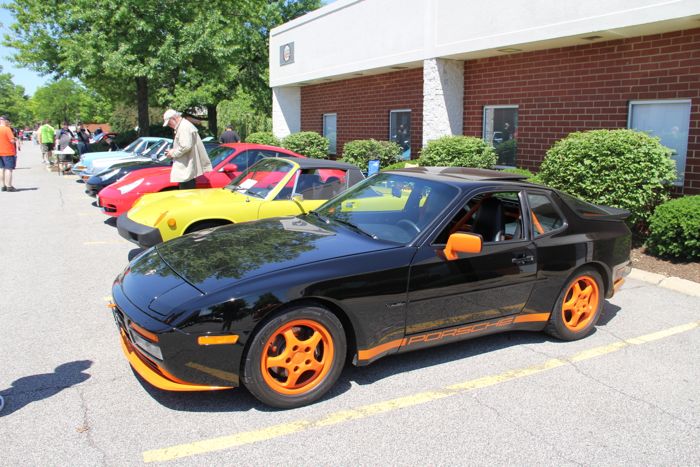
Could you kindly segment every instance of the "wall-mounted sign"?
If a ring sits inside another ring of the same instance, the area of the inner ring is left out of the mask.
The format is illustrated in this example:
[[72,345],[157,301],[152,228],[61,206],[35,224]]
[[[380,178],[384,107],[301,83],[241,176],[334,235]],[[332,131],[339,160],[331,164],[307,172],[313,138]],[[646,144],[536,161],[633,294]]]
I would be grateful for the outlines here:
[[294,41],[280,46],[280,67],[288,64],[294,63]]

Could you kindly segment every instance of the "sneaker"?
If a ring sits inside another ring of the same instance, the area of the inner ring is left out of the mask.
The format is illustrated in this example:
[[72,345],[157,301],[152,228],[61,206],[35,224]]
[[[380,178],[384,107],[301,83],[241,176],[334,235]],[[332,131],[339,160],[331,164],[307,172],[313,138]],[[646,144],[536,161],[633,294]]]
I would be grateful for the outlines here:
[[18,190],[15,187],[11,186],[10,186],[6,188],[6,191],[9,192],[15,192]]

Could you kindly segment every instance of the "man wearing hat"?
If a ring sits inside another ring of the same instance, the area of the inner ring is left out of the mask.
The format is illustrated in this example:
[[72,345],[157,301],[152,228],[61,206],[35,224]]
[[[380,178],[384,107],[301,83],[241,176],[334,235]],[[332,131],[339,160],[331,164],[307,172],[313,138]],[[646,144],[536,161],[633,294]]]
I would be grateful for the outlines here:
[[18,148],[14,134],[9,125],[8,118],[4,115],[0,117],[0,167],[2,170],[2,183],[3,181],[2,191],[13,192],[17,191],[12,184],[12,177],[16,164],[16,157]]
[[181,113],[169,108],[164,114],[164,125],[173,128],[175,132],[172,149],[166,151],[166,156],[173,158],[170,181],[179,183],[179,189],[196,189],[196,178],[205,172],[213,170],[210,160],[196,128],[192,123],[182,117]]

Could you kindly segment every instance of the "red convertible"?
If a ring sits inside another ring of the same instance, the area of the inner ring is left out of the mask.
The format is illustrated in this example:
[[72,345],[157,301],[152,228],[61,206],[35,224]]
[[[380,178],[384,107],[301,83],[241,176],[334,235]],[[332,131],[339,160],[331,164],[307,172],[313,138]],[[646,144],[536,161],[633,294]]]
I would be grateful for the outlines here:
[[[196,188],[217,188],[226,186],[230,181],[256,162],[265,157],[305,157],[291,151],[278,147],[247,143],[230,143],[224,144],[209,152],[213,170],[205,173],[196,179]],[[144,194],[177,189],[179,184],[170,181],[170,166],[143,169],[131,172],[121,179],[101,190],[97,198],[97,204],[105,214],[116,217],[128,211],[137,199]]]

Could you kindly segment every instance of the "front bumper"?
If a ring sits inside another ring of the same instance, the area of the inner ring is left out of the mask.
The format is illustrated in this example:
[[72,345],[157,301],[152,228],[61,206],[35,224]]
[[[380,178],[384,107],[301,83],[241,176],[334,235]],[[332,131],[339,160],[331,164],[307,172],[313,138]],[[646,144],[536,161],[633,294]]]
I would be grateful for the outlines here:
[[136,222],[128,218],[127,214],[123,214],[117,218],[117,228],[120,235],[124,238],[142,247],[147,248],[163,242],[162,236],[158,228],[146,226]]
[[86,182],[86,184],[85,193],[92,197],[96,197],[97,195],[106,185],[95,184],[91,184]]
[[139,351],[134,344],[131,343],[126,332],[120,326],[120,335],[121,347],[127,359],[132,367],[142,378],[155,387],[162,390],[171,391],[189,392],[196,391],[209,391],[218,390],[231,389],[234,387],[220,386],[210,386],[187,383],[171,375]]

